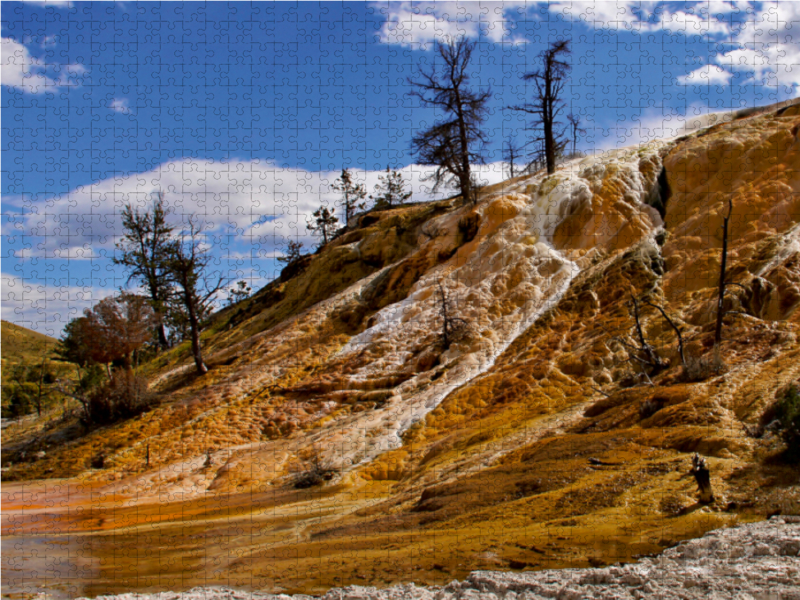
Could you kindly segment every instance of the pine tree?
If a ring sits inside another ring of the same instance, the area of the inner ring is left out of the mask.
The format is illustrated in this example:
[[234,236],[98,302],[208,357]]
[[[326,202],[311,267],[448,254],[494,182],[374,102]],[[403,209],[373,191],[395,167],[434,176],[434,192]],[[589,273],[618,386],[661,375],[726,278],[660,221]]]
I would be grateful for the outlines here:
[[293,240],[290,240],[287,245],[284,256],[278,257],[276,260],[283,263],[290,264],[300,259],[303,255],[301,251],[304,244]]
[[237,282],[237,287],[229,289],[228,304],[233,305],[249,298],[252,292],[252,289],[244,279]]
[[342,198],[336,205],[344,207],[344,221],[345,225],[349,222],[353,215],[359,210],[364,210],[365,206],[366,191],[363,184],[356,184],[353,180],[351,175],[348,169],[343,169],[340,177],[335,183],[331,185],[332,189],[342,194]]
[[[130,274],[128,280],[136,280],[146,289],[155,312],[164,313],[172,288],[166,264],[172,238],[173,228],[165,222],[170,210],[164,206],[163,192],[159,192],[152,211],[141,213],[129,203],[122,211],[122,225],[125,233],[116,247],[120,253],[113,258],[114,264],[126,267]],[[157,324],[157,334],[160,347],[164,349],[169,347],[167,336],[163,322]]]
[[322,246],[327,244],[334,233],[335,233],[338,220],[334,215],[332,211],[325,206],[321,206],[318,210],[313,213],[314,221],[307,224],[307,229],[322,236],[323,240]]
[[374,209],[390,209],[398,205],[409,201],[412,196],[412,191],[406,191],[405,181],[400,173],[396,170],[392,170],[387,166],[385,176],[379,176],[380,183],[375,186],[375,194],[369,197],[374,203]]

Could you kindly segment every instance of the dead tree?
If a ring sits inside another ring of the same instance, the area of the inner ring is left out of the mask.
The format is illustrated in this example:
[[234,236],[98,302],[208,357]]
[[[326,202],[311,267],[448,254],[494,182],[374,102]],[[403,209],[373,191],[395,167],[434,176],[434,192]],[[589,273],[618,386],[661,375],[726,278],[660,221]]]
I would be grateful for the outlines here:
[[669,361],[662,358],[651,344],[647,341],[641,324],[639,303],[649,306],[658,310],[676,334],[678,341],[678,350],[682,365],[686,370],[686,364],[682,331],[673,320],[661,306],[647,300],[636,298],[631,291],[632,313],[635,323],[636,334],[638,345],[630,343],[620,337],[615,338],[620,344],[628,350],[630,359],[642,365],[643,373],[648,377],[655,375],[669,367]]
[[678,348],[682,366],[686,368],[686,363],[684,351],[684,345],[681,330],[673,321],[662,307],[648,301],[643,301],[643,303],[656,309],[661,313],[670,326],[675,332],[678,339]]
[[722,329],[724,317],[730,314],[744,314],[739,311],[724,311],[724,297],[728,286],[737,286],[746,291],[746,288],[737,283],[727,281],[727,261],[728,239],[728,230],[729,222],[732,212],[732,201],[729,199],[728,208],[728,214],[724,217],[723,224],[723,240],[718,291],[714,345],[715,356],[719,357],[719,350],[722,340]]
[[520,173],[521,169],[516,168],[518,164],[525,156],[522,145],[521,147],[513,136],[509,136],[506,141],[503,150],[503,160],[509,165],[509,178],[513,178]]
[[551,47],[538,55],[542,62],[542,68],[524,75],[522,79],[533,83],[535,87],[535,95],[532,102],[508,108],[533,115],[534,119],[531,127],[542,128],[542,135],[532,141],[544,143],[544,158],[548,175],[554,173],[557,159],[567,146],[568,140],[565,136],[565,127],[558,119],[565,106],[562,95],[566,86],[571,65],[563,59],[571,54],[568,39],[552,42]]
[[482,128],[489,111],[487,104],[492,92],[471,89],[469,70],[472,54],[477,44],[462,37],[444,43],[437,42],[437,51],[442,60],[438,70],[425,71],[420,65],[418,81],[408,80],[415,89],[410,94],[418,98],[423,106],[438,109],[445,118],[436,122],[429,128],[416,134],[412,140],[412,149],[417,158],[418,164],[435,166],[436,170],[430,177],[434,183],[433,190],[437,191],[443,184],[457,184],[464,202],[477,202],[478,195],[470,165],[485,163],[484,150],[489,138]]
[[437,310],[442,322],[442,329],[440,335],[440,344],[445,351],[455,342],[462,340],[467,334],[469,330],[469,323],[465,320],[455,315],[456,311],[441,282],[437,281],[437,289],[436,294]]
[[198,226],[194,217],[189,219],[189,229],[180,240],[174,241],[168,266],[172,279],[178,286],[180,299],[188,316],[191,338],[191,347],[197,373],[201,375],[206,373],[208,369],[203,360],[200,336],[202,322],[211,312],[215,296],[225,283],[224,276],[210,272],[213,261],[208,249],[203,243],[203,226]]
[[663,359],[647,341],[642,328],[640,320],[639,302],[635,296],[631,292],[632,306],[632,316],[634,317],[636,330],[639,346],[629,343],[620,337],[615,338],[620,344],[628,350],[630,359],[637,362],[642,366],[643,372],[648,379],[653,375],[657,374],[669,366],[669,363]]
[[694,476],[700,495],[699,502],[702,504],[710,504],[714,502],[714,498],[710,478],[710,473],[704,458],[695,453],[692,459],[692,467],[689,473]]
[[[128,282],[135,279],[147,292],[153,308],[158,314],[166,313],[173,286],[167,265],[172,247],[172,237],[173,227],[167,224],[167,218],[172,211],[164,205],[164,192],[158,192],[152,211],[141,213],[130,204],[126,205],[121,214],[123,233],[121,241],[116,244],[118,252],[113,259],[113,264],[125,267],[129,273]],[[159,345],[163,351],[170,347],[164,321],[159,319],[155,324]]]
[[579,134],[584,136],[587,132],[586,129],[581,127],[582,119],[570,112],[567,116],[567,118],[572,135],[571,137],[572,145],[572,151],[571,155],[574,157],[577,153],[577,142]]

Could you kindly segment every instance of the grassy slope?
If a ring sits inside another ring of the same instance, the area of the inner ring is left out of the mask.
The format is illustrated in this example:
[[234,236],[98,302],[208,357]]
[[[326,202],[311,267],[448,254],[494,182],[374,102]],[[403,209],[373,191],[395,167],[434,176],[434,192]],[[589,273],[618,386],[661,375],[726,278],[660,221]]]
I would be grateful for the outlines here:
[[0,331],[2,344],[0,352],[2,359],[2,379],[4,384],[7,380],[14,366],[23,364],[32,365],[40,362],[44,356],[52,356],[58,340],[54,338],[3,320],[0,326]]

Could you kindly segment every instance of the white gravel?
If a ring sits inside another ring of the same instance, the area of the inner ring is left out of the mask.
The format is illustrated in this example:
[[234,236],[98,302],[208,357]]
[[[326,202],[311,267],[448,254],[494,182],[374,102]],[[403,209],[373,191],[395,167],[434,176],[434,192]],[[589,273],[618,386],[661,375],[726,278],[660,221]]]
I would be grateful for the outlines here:
[[[464,581],[455,581],[444,587],[418,587],[412,584],[399,585],[386,589],[353,586],[328,591],[321,600],[537,600],[541,599],[574,600],[586,598],[616,600],[636,599],[771,600],[800,600],[800,517],[775,517],[768,521],[713,531],[700,538],[684,542],[654,558],[646,558],[637,563],[596,569],[571,569],[516,573],[475,571]],[[167,592],[156,594],[127,594],[99,597],[105,600],[307,600],[313,597],[263,594],[223,588],[202,587],[182,593]]]

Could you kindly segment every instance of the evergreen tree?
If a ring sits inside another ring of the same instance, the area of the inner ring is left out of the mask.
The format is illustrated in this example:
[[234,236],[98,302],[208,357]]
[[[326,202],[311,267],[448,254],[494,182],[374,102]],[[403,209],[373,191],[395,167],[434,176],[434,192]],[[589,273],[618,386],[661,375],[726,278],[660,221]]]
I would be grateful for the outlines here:
[[336,205],[344,207],[344,222],[346,226],[354,214],[360,210],[364,210],[365,206],[366,191],[363,184],[355,184],[348,169],[343,169],[340,178],[330,187],[335,191],[341,193],[342,198]]
[[313,213],[314,221],[307,224],[307,229],[322,236],[323,240],[322,245],[327,245],[329,240],[335,232],[338,220],[330,210],[326,206],[321,206],[318,210]]
[[375,186],[375,194],[369,197],[374,203],[374,209],[390,209],[398,205],[409,201],[412,196],[412,191],[406,189],[405,181],[400,173],[396,170],[392,170],[387,166],[385,176],[379,176],[380,183]]
[[235,304],[249,298],[252,292],[252,289],[245,280],[237,281],[237,288],[230,288],[228,300],[229,305]]
[[[130,272],[128,280],[136,280],[146,289],[154,309],[159,313],[164,313],[169,296],[173,292],[166,265],[171,245],[173,227],[165,223],[170,210],[164,206],[163,192],[159,192],[153,206],[153,210],[142,213],[128,204],[122,211],[122,225],[125,232],[120,242],[115,245],[120,254],[113,258],[114,264],[126,267]],[[169,345],[163,321],[159,321],[156,330],[160,347],[165,350]]]
[[300,259],[303,255],[301,251],[304,244],[290,239],[285,252],[285,256],[277,257],[278,261],[283,263],[290,264]]

